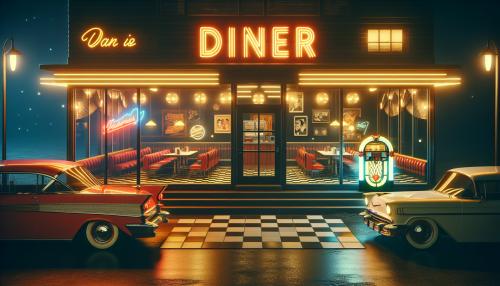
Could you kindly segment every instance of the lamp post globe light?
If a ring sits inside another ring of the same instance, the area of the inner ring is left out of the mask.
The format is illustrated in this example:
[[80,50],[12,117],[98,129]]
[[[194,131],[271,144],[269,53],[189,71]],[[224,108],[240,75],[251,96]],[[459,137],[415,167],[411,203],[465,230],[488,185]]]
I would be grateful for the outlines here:
[[[481,51],[480,56],[484,56],[484,60],[485,66],[486,71],[490,71],[492,62],[493,62],[493,56],[495,59],[495,136],[495,141],[494,139],[495,147],[495,166],[499,165],[500,161],[498,149],[499,139],[499,123],[498,112],[500,101],[499,103],[498,92],[498,48],[496,43],[492,38],[488,39],[486,50]],[[491,50],[489,43],[490,41],[494,44],[495,51]]]
[[[6,110],[7,112],[6,105],[6,56],[9,56],[10,60],[10,66],[12,71],[15,71],[17,64],[17,56],[21,56],[21,54],[14,46],[14,41],[12,37],[5,42],[2,54],[3,70],[3,114],[2,137],[3,142],[2,147],[2,160],[6,160]],[[6,51],[8,43],[11,42],[11,49]]]

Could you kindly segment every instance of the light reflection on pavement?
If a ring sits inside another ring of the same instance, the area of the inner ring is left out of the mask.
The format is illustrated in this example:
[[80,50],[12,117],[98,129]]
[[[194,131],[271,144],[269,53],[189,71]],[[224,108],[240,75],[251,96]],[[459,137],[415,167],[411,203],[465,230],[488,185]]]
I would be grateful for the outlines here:
[[476,244],[458,244],[446,236],[431,250],[419,251],[409,248],[397,238],[383,237],[368,229],[356,214],[338,214],[367,249],[159,249],[168,233],[169,229],[160,229],[156,238],[135,240],[131,239],[125,240],[117,249],[106,251],[96,251],[82,248],[78,243],[44,242],[1,242],[0,247],[0,285],[17,285],[21,284],[38,285],[100,284],[111,285],[153,284],[158,285],[356,285],[497,285],[500,278],[497,259],[500,255],[500,245],[492,243]]

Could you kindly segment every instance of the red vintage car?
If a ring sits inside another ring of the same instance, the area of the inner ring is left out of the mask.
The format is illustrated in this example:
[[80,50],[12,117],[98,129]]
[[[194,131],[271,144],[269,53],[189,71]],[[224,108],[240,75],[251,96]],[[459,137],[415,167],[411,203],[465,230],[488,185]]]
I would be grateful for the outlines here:
[[135,237],[155,237],[155,230],[159,224],[168,221],[166,217],[168,213],[161,211],[162,192],[167,186],[114,186],[101,184],[86,168],[75,162],[56,160],[6,160],[0,162],[1,189],[0,194],[0,240],[30,240],[39,239],[62,240],[72,240],[80,232],[89,244],[98,249],[105,249],[114,245],[119,237],[125,234]]

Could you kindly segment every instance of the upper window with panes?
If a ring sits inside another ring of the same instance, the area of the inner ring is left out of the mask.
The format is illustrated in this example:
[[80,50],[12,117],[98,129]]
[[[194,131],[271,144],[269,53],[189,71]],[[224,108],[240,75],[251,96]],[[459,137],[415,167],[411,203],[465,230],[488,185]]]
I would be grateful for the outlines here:
[[395,53],[402,52],[403,38],[402,34],[402,30],[392,30],[386,29],[382,30],[369,29],[368,32],[368,52],[375,53],[389,53],[393,52]]

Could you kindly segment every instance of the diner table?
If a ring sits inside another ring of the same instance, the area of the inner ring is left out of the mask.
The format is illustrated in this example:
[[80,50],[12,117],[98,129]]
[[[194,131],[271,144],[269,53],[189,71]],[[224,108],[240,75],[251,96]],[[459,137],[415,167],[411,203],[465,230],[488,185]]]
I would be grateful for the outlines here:
[[[335,157],[339,157],[341,155],[339,154],[334,154],[333,151],[328,151],[316,150],[316,152],[317,152],[323,156],[327,157],[329,161],[329,166],[333,167],[332,168],[332,172],[334,176],[338,175],[337,170],[337,161],[332,159]],[[343,156],[353,156],[353,154],[349,153],[343,153]]]
[[176,154],[174,151],[174,153],[162,154],[162,156],[167,157],[179,157],[179,168],[177,168],[177,171],[180,172],[183,168],[187,166],[188,157],[197,153],[199,152],[197,151],[192,151],[184,152],[186,151],[181,151],[180,154]]

